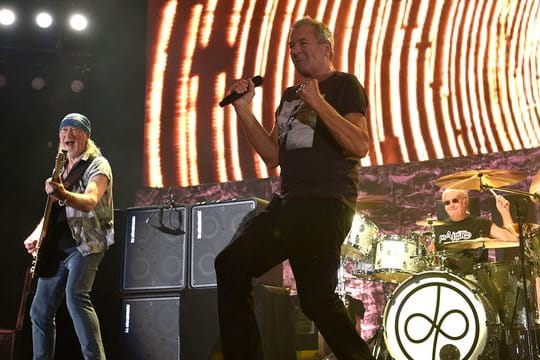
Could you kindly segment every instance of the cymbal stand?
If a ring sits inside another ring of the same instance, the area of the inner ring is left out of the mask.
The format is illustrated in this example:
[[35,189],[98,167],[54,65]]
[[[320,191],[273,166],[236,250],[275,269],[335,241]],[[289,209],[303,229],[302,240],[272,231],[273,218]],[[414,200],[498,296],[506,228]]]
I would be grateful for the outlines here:
[[[391,360],[391,358],[386,347],[384,336],[384,331],[383,314],[381,314],[379,318],[379,327],[375,334],[370,342],[373,344],[372,349],[372,354],[375,359],[380,360]],[[382,280],[382,286],[385,298],[385,308],[389,304],[392,294],[393,290],[389,288],[390,283]]]
[[346,257],[342,256],[340,260],[340,267],[338,270],[338,283],[336,287],[336,292],[346,308],[347,308],[349,304],[348,303],[346,287],[346,280],[345,276],[347,261],[348,261]]
[[[531,313],[529,297],[527,287],[527,275],[525,263],[525,236],[523,226],[525,219],[526,208],[522,208],[519,201],[516,201],[516,205],[518,225],[519,247],[520,266],[521,270],[526,318],[526,334],[528,354],[528,359],[535,359],[537,352],[536,335],[534,327],[534,322],[531,318],[532,313]],[[532,196],[540,199],[540,195],[536,194],[533,194],[517,190],[492,187],[481,183],[480,188],[483,190],[487,190],[491,191],[495,190],[508,193],[516,194],[524,196]]]
[[520,207],[519,202],[516,201],[519,238],[519,242],[520,264],[522,275],[523,289],[526,318],[526,335],[529,359],[535,359],[535,354],[537,353],[536,336],[534,326],[534,322],[531,318],[532,313],[530,307],[527,282],[527,275],[525,263],[525,237],[523,229],[523,225],[525,217],[525,211]]

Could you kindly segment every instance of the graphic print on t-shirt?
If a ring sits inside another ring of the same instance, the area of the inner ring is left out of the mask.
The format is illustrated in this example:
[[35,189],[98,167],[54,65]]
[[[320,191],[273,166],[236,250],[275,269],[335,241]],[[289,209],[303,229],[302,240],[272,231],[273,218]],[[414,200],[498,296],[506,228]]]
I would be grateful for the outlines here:
[[472,238],[472,234],[470,231],[466,230],[452,231],[448,230],[447,232],[443,233],[440,234],[439,239],[440,243],[457,241],[464,240],[468,240]]
[[317,118],[315,111],[308,106],[300,99],[295,99],[291,101],[285,101],[278,116],[277,121],[279,132],[279,141],[280,145],[285,144],[285,149],[289,150],[303,148],[311,148],[313,145],[313,141]]

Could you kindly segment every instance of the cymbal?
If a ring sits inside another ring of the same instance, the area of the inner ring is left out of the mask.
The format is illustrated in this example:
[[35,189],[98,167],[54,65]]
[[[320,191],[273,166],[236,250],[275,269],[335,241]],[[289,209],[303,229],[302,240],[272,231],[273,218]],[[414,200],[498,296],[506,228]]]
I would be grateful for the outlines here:
[[381,206],[384,204],[389,202],[388,196],[384,195],[361,195],[357,197],[357,202],[356,206],[357,210],[367,209]]
[[435,180],[436,185],[442,188],[447,188],[467,190],[481,190],[483,185],[495,188],[514,184],[526,178],[527,173],[523,171],[500,169],[491,169],[487,170],[469,170],[443,176]]
[[520,242],[514,241],[509,241],[494,239],[486,237],[479,237],[479,238],[468,240],[463,240],[445,243],[442,245],[445,250],[455,250],[475,249],[484,248],[501,248],[518,247]]
[[[532,193],[540,194],[540,172],[539,170],[533,178],[530,185],[529,192]],[[536,197],[534,201],[538,201],[538,199]]]
[[423,226],[434,226],[443,225],[444,223],[443,221],[432,218],[427,218],[422,220],[416,221],[416,225]]
[[[529,233],[535,230],[540,227],[540,225],[533,223],[524,223],[523,225],[523,229],[525,233]],[[514,223],[510,225],[509,225],[514,231],[517,235],[519,232],[519,225],[518,223]]]

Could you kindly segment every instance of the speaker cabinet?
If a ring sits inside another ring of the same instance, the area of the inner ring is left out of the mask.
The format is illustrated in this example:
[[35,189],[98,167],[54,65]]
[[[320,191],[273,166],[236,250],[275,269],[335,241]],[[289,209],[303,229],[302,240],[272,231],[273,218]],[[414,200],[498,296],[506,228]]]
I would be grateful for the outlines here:
[[180,325],[181,347],[180,352],[181,356],[181,360],[201,360],[220,359],[221,352],[217,302],[217,288],[203,288],[193,289],[185,288],[180,295]]
[[183,206],[172,208],[155,207],[145,208],[130,208],[126,210],[125,219],[125,233],[123,251],[122,291],[127,292],[166,291],[181,290],[185,285],[186,239],[187,223],[186,225],[187,209]]
[[125,298],[122,302],[122,331],[121,340],[124,353],[123,359],[136,360],[145,360],[180,359],[180,344],[179,323],[180,297],[176,296],[169,297],[143,297]]
[[215,257],[232,239],[239,226],[246,218],[248,214],[254,214],[256,209],[260,208],[263,202],[257,199],[248,199],[235,201],[207,204],[194,205],[191,209],[191,235],[190,262],[191,266],[190,271],[190,286],[194,288],[214,287],[217,285],[214,264]]

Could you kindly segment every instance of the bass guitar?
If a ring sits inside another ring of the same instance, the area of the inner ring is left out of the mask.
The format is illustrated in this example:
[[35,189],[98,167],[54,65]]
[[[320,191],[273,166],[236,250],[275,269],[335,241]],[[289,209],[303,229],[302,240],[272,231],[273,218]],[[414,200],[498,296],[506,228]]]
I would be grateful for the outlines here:
[[[48,194],[45,208],[42,227],[38,241],[36,247],[36,249],[33,253],[33,259],[30,271],[32,278],[34,277],[36,273],[39,274],[44,261],[43,259],[45,255],[42,250],[47,241],[46,239],[47,237],[49,224],[51,216],[51,212],[54,200],[49,194]],[[60,177],[60,173],[64,165],[65,159],[65,153],[61,151],[57,154],[55,162],[55,166],[53,172],[52,179],[55,181],[59,181]]]

